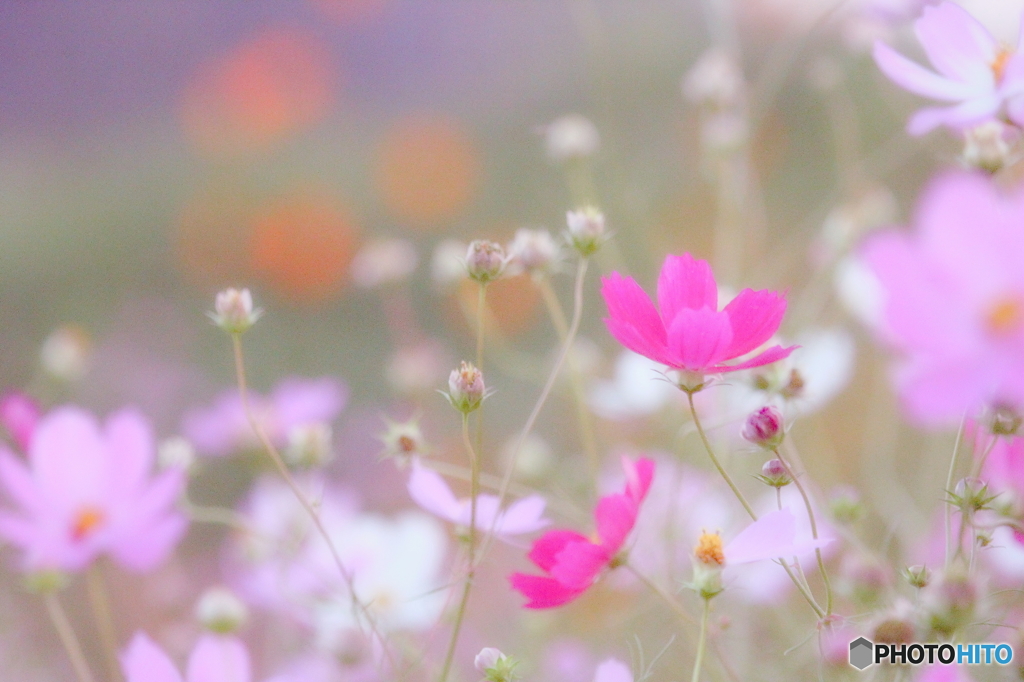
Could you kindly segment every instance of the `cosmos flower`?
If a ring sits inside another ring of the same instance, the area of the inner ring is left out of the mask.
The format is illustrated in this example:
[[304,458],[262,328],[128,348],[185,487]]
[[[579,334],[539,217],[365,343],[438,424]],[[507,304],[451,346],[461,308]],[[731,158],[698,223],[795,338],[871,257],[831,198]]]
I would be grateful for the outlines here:
[[599,664],[595,672],[594,682],[633,682],[633,675],[631,669],[626,664],[619,660],[614,658],[609,658]]
[[540,576],[516,573],[510,576],[511,586],[529,599],[526,608],[536,609],[557,607],[576,599],[592,585],[603,570],[612,564],[636,522],[640,506],[650,487],[653,478],[654,461],[644,458],[634,461],[623,457],[622,464],[626,477],[626,486],[622,493],[605,496],[600,499],[595,510],[597,542],[571,530],[551,530],[537,540],[528,556],[548,576]]
[[912,418],[925,425],[956,425],[965,413],[973,417],[985,406],[1005,405],[1012,408],[1024,405],[1024,272],[1019,265],[1024,257],[1024,193],[1004,194],[983,176],[962,173],[944,176],[931,184],[917,206],[912,233],[892,232],[877,235],[866,243],[862,253],[885,293],[878,333],[901,355],[895,371],[895,382],[903,403]]
[[879,41],[874,44],[874,58],[880,69],[898,85],[918,95],[955,104],[948,107],[930,107],[919,110],[908,123],[908,131],[913,135],[922,135],[941,125],[960,130],[994,119],[1004,111],[1018,124],[1024,122],[1024,102],[1020,96],[1024,93],[1024,53],[1019,42],[1016,50],[1001,45],[983,25],[962,7],[949,1],[927,8],[914,24],[914,30],[930,61],[938,73],[924,69]]
[[121,662],[126,682],[251,682],[252,677],[248,650],[242,642],[234,636],[209,634],[203,636],[197,643],[192,651],[187,664],[186,674],[183,678],[167,654],[144,633],[138,631],[122,655]]
[[796,347],[774,346],[749,359],[730,365],[722,364],[746,355],[766,343],[778,329],[786,308],[785,299],[777,293],[765,290],[744,290],[722,309],[718,311],[718,288],[708,262],[684,255],[666,257],[659,278],[657,292],[660,314],[635,280],[615,272],[602,279],[602,293],[610,313],[605,321],[611,335],[629,349],[669,367],[698,375],[723,373],[765,365],[787,357]]
[[27,467],[11,451],[0,451],[0,484],[18,509],[0,511],[0,536],[24,551],[23,563],[26,571],[49,570],[80,571],[101,554],[108,554],[122,567],[136,571],[149,571],[164,560],[184,534],[188,522],[174,507],[185,485],[185,473],[179,468],[169,468],[153,478],[155,447],[148,421],[138,412],[127,409],[110,416],[101,428],[95,417],[81,409],[71,406],[56,409],[41,418],[30,442]]
[[[348,389],[334,378],[306,379],[292,377],[281,381],[267,398],[251,391],[248,398],[250,406],[276,447],[285,447],[290,433],[295,428],[333,421],[344,408],[348,397]],[[243,448],[255,445],[255,436],[243,410],[241,400],[237,389],[228,389],[221,394],[211,406],[190,411],[183,420],[182,431],[201,454],[212,456],[225,456]]]
[[[546,501],[539,495],[532,495],[512,503],[503,511],[499,510],[499,498],[495,495],[480,493],[477,497],[476,524],[477,531],[489,532],[492,528],[495,535],[499,538],[532,533],[550,524],[543,516]],[[414,460],[408,486],[410,497],[423,509],[441,518],[464,527],[470,526],[470,499],[457,499],[442,476]]]

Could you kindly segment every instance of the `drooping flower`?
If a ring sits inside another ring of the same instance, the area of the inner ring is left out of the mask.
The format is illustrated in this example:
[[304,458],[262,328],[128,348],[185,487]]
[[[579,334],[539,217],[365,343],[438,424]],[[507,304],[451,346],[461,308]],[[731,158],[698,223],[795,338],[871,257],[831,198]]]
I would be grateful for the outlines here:
[[[512,503],[504,510],[499,510],[499,497],[491,494],[479,494],[477,498],[476,521],[475,525],[478,531],[489,532],[492,528],[495,535],[499,538],[532,533],[550,524],[543,516],[546,501],[539,495],[532,495]],[[457,499],[441,475],[414,460],[408,484],[408,490],[412,499],[423,509],[453,523],[466,527],[470,525],[470,499]]]
[[166,652],[142,632],[138,632],[122,655],[121,664],[126,682],[251,682],[252,677],[249,653],[244,644],[235,636],[210,634],[203,636],[196,644],[189,657],[184,678],[178,671]]
[[885,294],[879,332],[901,355],[894,378],[906,410],[915,420],[928,425],[957,424],[964,414],[977,415],[983,407],[1000,405],[1020,409],[1024,404],[1024,272],[1019,265],[1024,257],[1024,193],[1005,195],[984,177],[969,174],[952,174],[934,181],[917,206],[913,234],[891,232],[875,236],[863,248],[863,257],[876,276]]
[[108,554],[119,564],[128,570],[148,571],[163,561],[181,538],[187,527],[186,519],[174,507],[186,483],[183,470],[171,467],[153,478],[155,443],[147,420],[135,410],[123,410],[110,416],[102,427],[92,415],[76,407],[63,407],[46,414],[37,425],[28,450],[28,468],[10,451],[0,450],[0,483],[18,509],[0,511],[0,536],[24,551],[23,564],[28,571],[53,570],[80,571],[101,554]]
[[921,135],[941,125],[961,130],[995,119],[1005,111],[1018,125],[1024,121],[1024,52],[1020,42],[1016,50],[1002,46],[982,24],[963,8],[948,0],[936,6],[925,8],[922,15],[914,24],[915,32],[930,61],[938,73],[924,69],[879,41],[874,44],[874,58],[880,69],[898,85],[918,95],[955,104],[948,107],[930,107],[917,111],[908,124],[908,131],[913,135]]
[[[345,385],[333,378],[307,379],[291,377],[281,381],[269,396],[265,397],[251,391],[248,396],[249,405],[276,447],[282,448],[287,445],[291,431],[297,428],[332,422],[344,408],[349,393]],[[211,406],[190,411],[182,421],[182,431],[200,453],[210,456],[226,456],[239,449],[256,445],[255,436],[244,412],[238,389],[228,389],[221,394]]]
[[765,344],[777,331],[786,308],[785,298],[773,291],[745,289],[722,309],[718,311],[718,288],[708,262],[684,255],[666,257],[659,279],[657,293],[660,313],[635,281],[616,272],[602,279],[602,292],[610,315],[604,319],[611,335],[629,349],[669,367],[696,375],[715,374],[762,366],[787,357],[796,347],[774,346],[744,361],[728,365],[724,363],[743,357]]
[[596,542],[572,530],[551,530],[536,541],[528,557],[548,575],[542,576],[515,573],[510,576],[511,586],[529,599],[526,608],[539,609],[560,606],[577,598],[593,584],[603,570],[613,563],[634,526],[643,500],[646,496],[653,478],[654,461],[644,458],[633,461],[623,456],[622,464],[626,479],[625,489],[622,493],[605,496],[599,500],[595,510],[597,536]]

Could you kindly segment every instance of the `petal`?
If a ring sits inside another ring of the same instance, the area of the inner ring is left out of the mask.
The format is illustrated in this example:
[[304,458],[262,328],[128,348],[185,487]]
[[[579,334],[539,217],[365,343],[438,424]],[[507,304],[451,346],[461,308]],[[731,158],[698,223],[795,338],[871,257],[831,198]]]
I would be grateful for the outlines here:
[[652,481],[655,468],[655,462],[648,458],[641,458],[635,461],[623,455],[621,462],[626,478],[626,493],[638,506],[646,496]]
[[31,520],[11,514],[0,512],[0,538],[12,544],[22,548],[27,548],[35,542],[40,533],[38,526]]
[[718,290],[711,267],[706,261],[695,259],[687,252],[680,256],[669,255],[665,259],[659,277],[657,289],[658,303],[662,318],[669,326],[680,310],[708,308],[717,311],[718,301]]
[[638,511],[637,503],[627,495],[617,494],[603,497],[598,501],[595,510],[595,516],[598,535],[601,539],[603,545],[613,554],[619,550],[635,524]]
[[933,99],[952,102],[964,100],[978,94],[978,87],[946,78],[928,70],[903,56],[881,41],[875,41],[873,49],[873,57],[880,70],[892,81],[910,92]]
[[555,563],[549,571],[552,578],[573,589],[583,590],[590,586],[603,568],[607,566],[612,554],[607,547],[595,544],[589,541],[579,541],[567,543],[555,558]]
[[68,508],[84,502],[96,504],[108,493],[107,486],[109,479],[111,462],[101,437],[99,426],[95,418],[86,411],[73,407],[64,407],[53,410],[42,419],[33,437],[29,454],[29,459],[39,490],[50,504]]
[[121,665],[125,678],[125,682],[182,682],[182,678],[166,653],[143,632],[137,632],[126,650],[120,656]]
[[107,419],[104,429],[104,435],[107,449],[115,464],[112,471],[115,489],[121,492],[138,489],[143,483],[146,475],[152,469],[155,453],[153,435],[148,421],[139,411],[132,409],[125,409],[112,415]]
[[787,307],[787,303],[784,297],[774,291],[744,289],[725,307],[724,312],[728,314],[733,336],[732,341],[727,352],[730,359],[742,356],[754,350],[769,340],[778,330]]
[[123,568],[138,573],[145,573],[151,571],[164,562],[184,535],[189,523],[183,515],[175,513],[142,526],[134,533],[120,537],[110,549],[110,554]]
[[663,341],[645,335],[630,323],[609,318],[605,318],[605,322],[610,334],[627,349],[661,364],[672,366],[674,362]]
[[957,80],[975,83],[994,83],[994,75],[989,65],[996,59],[996,41],[989,31],[964,8],[952,2],[945,2],[937,6],[925,7],[921,16],[914,24],[914,30],[930,61],[940,73]]
[[412,470],[407,487],[412,500],[423,509],[449,521],[458,522],[462,505],[455,497],[447,483],[440,474],[423,466],[419,462],[414,460],[412,464]]
[[[638,353],[652,358],[651,351],[664,351],[666,335],[665,326],[661,317],[642,288],[631,277],[623,277],[616,271],[602,279],[602,295],[608,308],[609,316],[605,321],[611,333],[624,345]],[[618,333],[623,333],[626,338],[620,338]],[[627,329],[633,330],[626,334]]]
[[794,542],[796,534],[796,520],[788,507],[765,514],[746,527],[725,547],[724,552],[727,566],[780,557],[794,556]]
[[572,542],[590,542],[586,537],[573,531],[565,530],[553,530],[546,533],[534,542],[533,547],[527,557],[544,571],[549,572],[556,562],[556,556],[568,544]]
[[542,517],[547,503],[541,495],[532,495],[512,503],[500,517],[495,532],[504,535],[511,535],[531,533],[550,524],[549,520]]
[[944,125],[957,130],[975,126],[988,121],[994,119],[1001,106],[1001,98],[995,94],[969,99],[954,107],[934,107],[921,109],[912,116],[907,126],[908,133],[914,136],[924,135],[940,125]]
[[307,379],[293,377],[283,380],[276,386],[271,397],[275,424],[285,437],[289,430],[297,426],[333,421],[344,408],[348,398],[348,389],[344,384],[333,378]]
[[251,675],[249,654],[244,644],[236,637],[219,635],[205,635],[198,642],[189,659],[187,669],[187,682],[251,682]]
[[618,659],[610,658],[601,663],[597,668],[595,672],[594,682],[633,682],[633,677],[631,669],[624,663]]
[[673,360],[673,367],[696,371],[704,371],[710,366],[728,358],[726,354],[733,337],[728,314],[707,309],[696,310],[684,308],[674,319],[668,333],[668,347]]
[[18,504],[27,511],[37,514],[44,511],[44,505],[35,481],[28,470],[17,457],[4,447],[0,452],[0,481],[10,499]]
[[518,573],[514,573],[509,578],[512,588],[527,597],[529,601],[525,604],[525,608],[536,609],[552,608],[563,605],[574,600],[580,596],[584,590],[573,589],[551,578]]
[[740,363],[733,365],[720,365],[708,368],[708,372],[713,373],[721,373],[742,370],[766,365],[786,358],[800,346],[794,346],[789,347],[775,346],[769,348],[759,354]]

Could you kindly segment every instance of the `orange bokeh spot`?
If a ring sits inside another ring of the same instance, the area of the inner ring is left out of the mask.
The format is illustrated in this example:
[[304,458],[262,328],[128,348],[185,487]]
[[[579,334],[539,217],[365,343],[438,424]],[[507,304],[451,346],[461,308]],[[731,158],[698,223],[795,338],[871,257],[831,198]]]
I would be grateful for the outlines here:
[[323,299],[341,289],[347,277],[348,266],[354,254],[358,229],[347,208],[327,196],[309,193],[286,198],[270,205],[255,218],[252,229],[251,258],[252,267],[271,285],[288,297],[305,301]]
[[235,48],[232,52],[205,64],[188,84],[183,96],[182,117],[187,134],[202,152],[218,155],[262,149],[301,129],[314,125],[325,117],[334,98],[330,55],[326,47],[312,35],[293,29],[270,29]]
[[341,24],[354,24],[371,19],[381,14],[384,7],[388,4],[388,0],[311,0],[312,4],[319,9],[329,18]]
[[[487,285],[486,302],[492,319],[504,334],[517,334],[529,328],[535,320],[535,313],[540,297],[537,287],[526,274],[497,280]],[[463,309],[470,311],[475,317],[477,306],[479,285],[475,282],[467,279],[460,283],[458,292],[459,302]]]
[[454,217],[467,206],[479,181],[480,167],[477,150],[467,131],[455,121],[445,118],[412,117],[395,124],[386,134],[380,146],[376,170],[376,180],[383,202],[394,217],[420,229],[428,229]]
[[74,517],[70,531],[71,537],[74,541],[79,542],[83,540],[95,531],[105,520],[106,516],[102,509],[92,506],[85,506]]

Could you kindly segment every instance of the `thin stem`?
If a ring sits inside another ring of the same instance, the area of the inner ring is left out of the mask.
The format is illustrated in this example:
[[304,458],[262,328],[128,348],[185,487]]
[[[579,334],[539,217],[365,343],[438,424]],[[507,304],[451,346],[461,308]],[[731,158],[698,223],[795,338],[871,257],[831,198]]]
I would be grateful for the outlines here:
[[[805,506],[814,540],[819,540],[817,524],[810,499],[798,476],[776,447],[773,452],[782,464],[802,497]],[[831,583],[823,559],[820,547],[816,547],[815,552],[818,568],[826,590],[826,617],[832,615],[833,603],[833,593]]]
[[[946,491],[948,495],[953,490],[953,481],[955,474],[959,451],[962,442],[966,420],[966,413],[962,418],[958,431],[951,459],[946,482]],[[952,543],[951,528],[951,504],[946,503],[944,513],[945,541],[945,568],[948,569],[952,559],[951,547]]]
[[468,570],[449,645],[440,677],[440,682],[445,682],[450,671],[459,634],[464,617],[470,591],[475,575],[475,554],[477,530],[476,526],[477,500],[479,493],[480,466],[478,457],[471,443],[469,435],[468,416],[464,414],[462,421],[462,434],[463,442],[471,463],[471,485],[469,537],[468,552]]
[[649,589],[656,594],[686,623],[694,626],[697,624],[694,619],[674,597],[660,586],[645,576],[628,563],[623,565]]
[[44,602],[49,616],[71,662],[79,682],[96,682],[90,670],[78,639],[54,591],[49,591],[43,594]]
[[[568,333],[563,343],[558,357],[535,405],[518,437],[498,494],[499,500],[498,508],[500,509],[506,498],[519,455],[526,440],[530,434],[566,360],[579,328],[582,317],[583,301],[583,288],[588,262],[587,258],[580,258],[577,270],[574,289],[574,310]],[[477,557],[482,557],[487,551],[494,529],[493,521],[484,543],[484,547]],[[495,523],[499,516],[495,515]]]
[[251,410],[249,402],[246,376],[240,334],[231,334],[237,379],[243,411],[251,427],[281,476],[291,491],[313,522],[316,529],[328,547],[333,560],[349,591],[357,622],[360,622],[358,611],[364,616],[372,634],[379,639],[383,650],[390,663],[395,664],[393,656],[377,626],[372,614],[356,593],[353,576],[344,565],[336,548],[313,505],[298,485],[289,471],[276,447],[272,443],[262,425]]
[[484,322],[486,306],[486,284],[480,283],[478,287],[477,312],[476,349],[476,367],[483,372],[484,327]]
[[694,666],[691,678],[691,682],[699,682],[704,656],[711,602],[710,598],[704,598],[703,608]]
[[122,679],[121,671],[118,657],[118,646],[116,630],[101,567],[98,563],[94,562],[87,571],[87,591],[92,611],[103,647],[106,665],[111,680],[118,681]]
[[692,391],[685,391],[687,396],[689,406],[692,418],[706,450],[712,462],[720,474],[726,482],[751,518],[756,521],[757,516],[743,495],[720,463],[713,450],[702,426],[695,407]]

